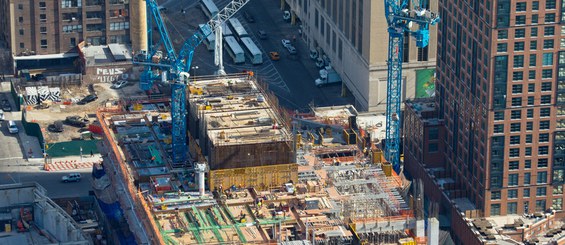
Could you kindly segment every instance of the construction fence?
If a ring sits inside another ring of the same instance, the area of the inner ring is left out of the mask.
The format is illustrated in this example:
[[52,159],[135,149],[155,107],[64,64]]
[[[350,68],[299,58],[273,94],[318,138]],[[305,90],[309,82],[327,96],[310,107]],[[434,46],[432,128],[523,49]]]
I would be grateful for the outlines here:
[[75,140],[73,141],[60,142],[52,143],[46,143],[45,148],[46,146],[46,152],[50,157],[55,158],[71,156],[81,156],[79,155],[88,156],[91,154],[96,154],[100,152],[97,147],[97,143],[101,140]]
[[43,133],[39,124],[32,122],[28,122],[26,119],[26,115],[27,113],[25,109],[22,111],[22,115],[21,122],[23,127],[27,135],[34,136],[38,138],[40,146],[43,150],[45,140],[43,134]]

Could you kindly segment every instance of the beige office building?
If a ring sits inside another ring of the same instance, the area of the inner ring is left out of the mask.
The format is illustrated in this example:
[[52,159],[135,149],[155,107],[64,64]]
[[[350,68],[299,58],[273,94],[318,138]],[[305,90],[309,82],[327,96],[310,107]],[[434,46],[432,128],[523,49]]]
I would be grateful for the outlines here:
[[[303,37],[311,48],[321,50],[330,58],[332,67],[341,75],[344,84],[356,99],[356,106],[359,110],[380,111],[385,111],[386,105],[388,39],[387,24],[385,17],[383,1],[357,0],[284,0],[290,7],[292,14],[302,21]],[[405,62],[403,72],[405,80],[402,93],[404,98],[425,97],[430,95],[434,92],[433,79],[433,71],[436,61],[436,46],[437,27],[430,27],[430,45],[424,49],[417,48],[413,38],[405,39],[403,58]],[[432,10],[437,10],[437,0],[430,0]]]

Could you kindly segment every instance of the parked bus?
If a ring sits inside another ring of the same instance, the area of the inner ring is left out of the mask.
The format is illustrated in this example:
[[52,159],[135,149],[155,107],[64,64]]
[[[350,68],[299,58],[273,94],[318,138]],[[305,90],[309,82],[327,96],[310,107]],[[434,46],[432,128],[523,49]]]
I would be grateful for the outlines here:
[[246,56],[250,59],[251,63],[255,65],[262,64],[263,62],[262,53],[250,37],[242,37],[241,40],[243,49],[244,49]]
[[[215,47],[215,33],[212,33],[206,37],[203,41],[209,51],[214,51]],[[204,24],[201,24],[199,26],[201,30],[204,26]]]
[[249,35],[245,29],[241,24],[239,20],[235,18],[231,18],[228,20],[231,28],[238,40],[241,40],[241,38],[246,37],[250,36]]
[[233,60],[234,63],[236,64],[245,62],[245,57],[243,49],[241,47],[233,36],[228,36],[224,37],[224,46],[229,54]]
[[207,17],[209,18],[207,19],[213,19],[211,18],[218,14],[219,10],[212,0],[201,0],[201,6],[202,10]]

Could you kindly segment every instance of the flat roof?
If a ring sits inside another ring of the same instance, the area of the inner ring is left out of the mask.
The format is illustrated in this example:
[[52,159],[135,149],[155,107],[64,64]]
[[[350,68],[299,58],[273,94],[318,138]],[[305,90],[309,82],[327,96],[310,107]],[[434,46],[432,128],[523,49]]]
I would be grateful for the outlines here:
[[15,56],[13,57],[15,61],[24,60],[31,60],[50,59],[57,59],[66,58],[77,57],[80,55],[77,53],[61,53],[57,54],[38,55],[22,56]]
[[240,77],[215,78],[208,80],[203,80],[197,81],[190,85],[190,102],[191,106],[198,110],[198,116],[206,125],[207,133],[213,144],[232,145],[237,145],[287,141],[292,141],[290,132],[283,125],[283,121],[278,111],[274,109],[267,97],[259,88],[255,81],[247,78],[247,76],[238,76]]

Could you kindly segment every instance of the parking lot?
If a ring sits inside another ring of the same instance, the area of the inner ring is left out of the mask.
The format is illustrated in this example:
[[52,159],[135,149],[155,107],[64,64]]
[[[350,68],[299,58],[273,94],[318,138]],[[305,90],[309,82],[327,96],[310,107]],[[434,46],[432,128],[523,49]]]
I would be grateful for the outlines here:
[[[352,96],[341,97],[341,85],[336,85],[319,88],[314,85],[314,81],[319,75],[315,63],[309,56],[309,48],[302,40],[298,31],[298,26],[294,26],[283,20],[283,13],[280,9],[280,1],[273,1],[251,0],[240,12],[235,15],[246,29],[251,38],[262,52],[264,64],[258,65],[253,65],[247,60],[245,64],[233,64],[228,54],[224,50],[224,66],[226,72],[231,73],[246,71],[253,71],[259,79],[269,84],[269,88],[277,95],[281,104],[289,109],[298,110],[306,110],[310,105],[325,106],[346,104],[355,102]],[[208,20],[200,9],[197,0],[183,1],[159,1],[168,10],[164,12],[164,18],[172,40],[179,49],[183,41],[194,33],[199,23],[204,23]],[[214,64],[214,54],[201,45],[195,52],[191,71],[193,75],[212,75],[217,69]],[[297,50],[297,55],[290,55],[288,51],[281,43],[281,39],[287,39],[292,41]],[[274,62],[267,56],[270,51],[277,51],[280,55],[280,60]],[[228,0],[215,0],[216,4],[220,10],[231,1]],[[243,15],[243,10],[253,17],[255,23],[249,23]],[[258,30],[264,30],[268,37],[263,40],[258,37]]]

